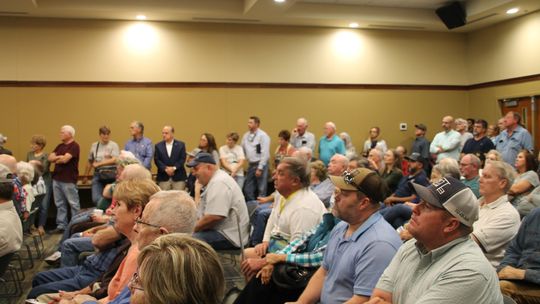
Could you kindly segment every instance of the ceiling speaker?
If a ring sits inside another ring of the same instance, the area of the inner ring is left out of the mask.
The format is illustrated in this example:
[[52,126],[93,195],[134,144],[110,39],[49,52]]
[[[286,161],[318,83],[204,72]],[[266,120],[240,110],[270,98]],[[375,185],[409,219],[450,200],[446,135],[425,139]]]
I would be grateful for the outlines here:
[[464,9],[460,2],[455,1],[448,5],[441,7],[436,10],[436,13],[446,26],[449,29],[457,28],[466,24],[466,14]]

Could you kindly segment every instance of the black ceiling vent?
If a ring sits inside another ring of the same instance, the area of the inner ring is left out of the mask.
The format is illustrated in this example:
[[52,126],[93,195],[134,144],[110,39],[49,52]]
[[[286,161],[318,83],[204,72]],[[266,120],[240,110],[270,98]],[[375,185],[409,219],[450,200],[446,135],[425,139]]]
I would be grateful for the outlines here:
[[441,7],[436,10],[436,13],[446,26],[449,29],[457,28],[466,24],[466,14],[464,9],[461,3],[456,1],[448,5]]

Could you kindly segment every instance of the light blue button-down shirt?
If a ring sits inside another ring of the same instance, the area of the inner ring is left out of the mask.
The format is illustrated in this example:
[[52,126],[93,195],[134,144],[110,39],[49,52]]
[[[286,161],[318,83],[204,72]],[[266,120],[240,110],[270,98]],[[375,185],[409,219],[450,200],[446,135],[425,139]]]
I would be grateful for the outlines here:
[[500,152],[504,161],[513,166],[514,166],[515,160],[520,150],[526,149],[533,152],[532,139],[530,133],[524,128],[518,125],[516,129],[512,133],[510,137],[506,129],[498,135],[495,141],[496,150]]
[[254,163],[258,162],[258,169],[262,170],[268,163],[270,151],[270,138],[262,129],[258,129],[254,132],[246,132],[242,139],[242,146],[244,150],[245,156],[249,163]]
[[151,162],[153,157],[153,147],[152,143],[150,139],[145,137],[143,137],[137,140],[133,139],[129,140],[125,145],[124,150],[132,152],[141,162],[143,166],[150,170],[151,166]]

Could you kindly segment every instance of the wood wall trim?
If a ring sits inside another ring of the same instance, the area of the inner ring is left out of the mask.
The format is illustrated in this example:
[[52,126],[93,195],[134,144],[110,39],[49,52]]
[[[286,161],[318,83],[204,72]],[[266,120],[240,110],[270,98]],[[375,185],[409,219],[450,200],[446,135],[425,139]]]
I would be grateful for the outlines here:
[[0,80],[0,87],[79,87],[98,88],[102,87],[109,88],[244,88],[248,89],[253,88],[280,89],[353,89],[376,90],[442,90],[459,91],[472,90],[490,87],[520,83],[540,80],[540,74],[526,76],[469,85],[424,85],[402,84],[344,84],[312,83],[261,83],[239,82],[126,82],[104,81],[22,81]]

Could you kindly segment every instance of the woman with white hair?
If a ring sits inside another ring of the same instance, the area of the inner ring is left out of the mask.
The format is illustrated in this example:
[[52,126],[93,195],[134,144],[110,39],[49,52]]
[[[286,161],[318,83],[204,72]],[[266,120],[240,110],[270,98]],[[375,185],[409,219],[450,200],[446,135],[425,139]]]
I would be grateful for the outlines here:
[[23,161],[17,163],[16,167],[17,175],[22,183],[25,194],[25,202],[26,210],[29,211],[31,210],[32,204],[35,200],[35,196],[34,189],[31,183],[34,178],[34,167],[27,162],[21,162]]
[[341,132],[339,135],[340,137],[343,141],[345,145],[346,151],[345,155],[349,160],[353,158],[354,157],[358,156],[355,148],[352,142],[351,136],[347,133],[345,132]]

